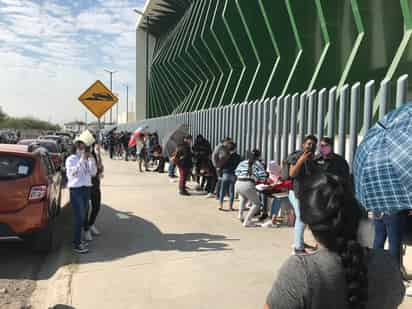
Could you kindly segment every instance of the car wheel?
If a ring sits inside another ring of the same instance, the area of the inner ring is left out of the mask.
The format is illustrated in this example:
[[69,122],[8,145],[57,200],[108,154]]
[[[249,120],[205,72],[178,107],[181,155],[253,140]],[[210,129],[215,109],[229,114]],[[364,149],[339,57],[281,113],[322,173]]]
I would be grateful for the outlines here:
[[35,232],[23,238],[25,239],[25,240],[28,244],[31,250],[36,251],[34,252],[45,253],[50,252],[53,248],[53,231],[52,226],[49,224],[43,229]]

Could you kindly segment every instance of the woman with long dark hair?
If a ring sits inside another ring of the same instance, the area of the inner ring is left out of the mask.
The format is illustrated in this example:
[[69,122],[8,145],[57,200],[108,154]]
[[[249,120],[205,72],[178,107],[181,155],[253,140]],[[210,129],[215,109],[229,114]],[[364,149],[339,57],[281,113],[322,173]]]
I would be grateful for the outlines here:
[[101,156],[100,149],[100,144],[97,143],[91,147],[91,157],[95,162],[97,169],[97,173],[92,178],[90,190],[90,201],[91,209],[87,213],[85,219],[84,225],[85,239],[87,241],[92,241],[94,236],[99,236],[100,232],[97,228],[95,224],[97,218],[101,208],[101,179],[103,175],[104,169]]
[[[267,174],[263,165],[259,160],[261,155],[259,150],[255,149],[248,154],[248,160],[242,161],[235,170],[235,174],[237,178],[235,186],[235,192],[239,194],[240,201],[239,210],[239,218],[245,227],[251,227],[256,226],[251,220],[260,208],[261,203],[256,189],[256,183],[265,181],[267,177]],[[248,201],[252,202],[253,205],[245,219],[243,215],[244,210]]]
[[266,309],[282,308],[293,309],[303,308],[324,309],[393,309],[398,307],[402,302],[405,292],[399,267],[392,257],[383,250],[370,250],[361,246],[358,240],[358,227],[364,213],[354,196],[353,190],[347,182],[329,174],[321,173],[315,173],[303,183],[300,207],[302,221],[308,225],[319,245],[319,249],[312,253],[303,253],[290,257],[282,267],[267,299]]

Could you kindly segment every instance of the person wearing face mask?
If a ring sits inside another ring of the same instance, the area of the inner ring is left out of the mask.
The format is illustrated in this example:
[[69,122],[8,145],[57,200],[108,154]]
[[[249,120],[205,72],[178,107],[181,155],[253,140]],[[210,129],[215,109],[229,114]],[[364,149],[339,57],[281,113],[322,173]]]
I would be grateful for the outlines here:
[[81,140],[76,140],[72,153],[66,160],[66,170],[68,182],[68,187],[70,191],[70,202],[73,209],[75,229],[74,230],[74,246],[73,250],[77,253],[87,253],[88,251],[87,244],[81,241],[82,230],[90,199],[90,187],[92,187],[92,177],[96,176],[97,172],[96,161],[91,157],[90,148]]
[[350,171],[349,166],[345,159],[341,156],[333,152],[332,140],[327,137],[323,137],[320,142],[320,153],[316,156],[315,161],[318,165],[323,171],[349,181],[350,177]]

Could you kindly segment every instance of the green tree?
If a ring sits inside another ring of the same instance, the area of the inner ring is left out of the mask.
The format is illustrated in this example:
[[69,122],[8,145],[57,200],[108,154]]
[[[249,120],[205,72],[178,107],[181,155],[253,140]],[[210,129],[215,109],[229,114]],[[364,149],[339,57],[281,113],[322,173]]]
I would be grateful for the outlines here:
[[6,120],[7,116],[3,111],[2,107],[0,105],[0,122],[2,122]]
[[10,117],[4,112],[0,105],[0,128],[14,129],[19,130],[29,130],[33,129],[38,130],[59,130],[61,129],[59,125],[53,124],[49,122],[41,120],[31,117],[25,117],[21,118],[15,117]]

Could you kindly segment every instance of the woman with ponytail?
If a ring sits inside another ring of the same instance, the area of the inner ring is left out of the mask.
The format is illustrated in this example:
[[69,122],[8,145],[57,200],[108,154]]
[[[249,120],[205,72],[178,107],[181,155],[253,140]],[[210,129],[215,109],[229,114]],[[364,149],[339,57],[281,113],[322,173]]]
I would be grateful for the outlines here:
[[303,185],[300,208],[302,221],[308,225],[319,245],[319,249],[312,253],[292,256],[282,267],[276,280],[267,298],[265,309],[369,309],[396,309],[402,302],[405,291],[399,267],[388,253],[382,250],[369,250],[361,246],[357,240],[359,223],[364,214],[354,196],[353,191],[347,182],[329,174],[317,173],[305,181]]

